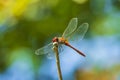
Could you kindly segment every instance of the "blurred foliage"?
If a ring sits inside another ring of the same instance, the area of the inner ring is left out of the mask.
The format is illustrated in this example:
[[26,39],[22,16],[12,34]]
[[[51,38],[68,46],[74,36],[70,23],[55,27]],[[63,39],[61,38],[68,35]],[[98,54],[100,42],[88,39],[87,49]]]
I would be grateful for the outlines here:
[[120,65],[116,65],[110,68],[104,69],[98,69],[94,68],[90,70],[85,70],[85,71],[81,69],[76,71],[76,72],[75,75],[76,73],[75,77],[76,75],[76,80],[82,80],[80,79],[87,80],[119,80],[116,78],[120,75],[116,75],[120,72]]

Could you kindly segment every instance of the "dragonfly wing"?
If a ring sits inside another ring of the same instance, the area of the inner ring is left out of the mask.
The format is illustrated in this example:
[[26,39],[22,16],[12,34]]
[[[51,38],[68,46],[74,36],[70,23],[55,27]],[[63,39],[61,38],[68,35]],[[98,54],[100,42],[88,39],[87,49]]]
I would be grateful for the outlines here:
[[76,18],[72,18],[69,23],[67,27],[63,33],[62,37],[66,38],[67,39],[70,35],[71,37],[71,34],[75,31],[77,27],[78,19]]
[[73,31],[75,32],[71,35],[70,40],[71,41],[77,40],[75,41],[83,39],[84,36],[88,29],[89,25],[88,23],[83,23],[83,24],[79,26],[76,30],[77,31]]
[[[60,44],[59,43],[58,48],[59,55],[64,51],[63,46],[64,45]],[[47,54],[47,56],[50,60],[51,59],[55,56],[55,52],[52,50],[54,54]]]
[[62,53],[64,51],[63,46],[63,44],[59,44],[58,49],[59,53]]
[[46,54],[50,56],[53,55],[53,49],[52,51],[53,44],[51,43],[41,48],[36,50],[35,53],[37,55],[39,55]]
[[52,53],[53,54],[49,53],[47,55],[48,60],[49,59],[53,59],[55,56],[53,50]]

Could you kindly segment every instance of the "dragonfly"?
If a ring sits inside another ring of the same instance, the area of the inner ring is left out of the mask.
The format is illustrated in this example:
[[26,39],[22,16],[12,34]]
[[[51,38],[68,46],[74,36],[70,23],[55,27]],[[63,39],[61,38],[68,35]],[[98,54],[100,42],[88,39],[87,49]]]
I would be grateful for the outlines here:
[[83,38],[88,29],[89,25],[88,23],[83,23],[82,25],[78,26],[78,18],[72,18],[69,23],[67,27],[63,33],[61,37],[54,37],[51,42],[52,43],[50,43],[43,47],[36,50],[35,53],[37,55],[47,54],[48,58],[52,58],[54,51],[52,50],[53,46],[53,45],[56,41],[58,44],[58,49],[60,50],[57,50],[61,52],[64,48],[61,47],[64,47],[60,45],[64,45],[67,46],[71,48],[79,54],[85,57],[85,54],[76,48],[71,45],[69,41],[73,41],[74,43],[74,41],[79,39],[79,40]]

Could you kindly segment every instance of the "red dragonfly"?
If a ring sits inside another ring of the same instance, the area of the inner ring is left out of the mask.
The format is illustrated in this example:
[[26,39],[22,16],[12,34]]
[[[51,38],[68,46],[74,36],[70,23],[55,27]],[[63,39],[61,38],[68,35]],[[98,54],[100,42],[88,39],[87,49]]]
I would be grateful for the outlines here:
[[36,50],[35,53],[37,55],[48,54],[49,59],[53,53],[52,46],[53,48],[53,43],[57,42],[58,44],[59,49],[60,48],[62,47],[59,47],[59,45],[63,45],[67,46],[71,48],[81,55],[85,57],[85,54],[83,53],[79,50],[72,46],[69,42],[70,40],[74,40],[73,41],[78,39],[82,39],[87,31],[88,29],[88,25],[89,27],[88,23],[84,23],[81,25],[77,27],[78,21],[78,19],[76,18],[72,18],[69,23],[68,26],[63,33],[62,37],[54,37],[52,41],[52,42],[45,46]]

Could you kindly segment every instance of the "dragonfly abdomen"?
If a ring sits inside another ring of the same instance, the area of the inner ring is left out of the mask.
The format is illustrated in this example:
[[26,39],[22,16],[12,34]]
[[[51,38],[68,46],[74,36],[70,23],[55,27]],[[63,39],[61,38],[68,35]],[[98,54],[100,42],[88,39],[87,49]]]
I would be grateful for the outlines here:
[[76,52],[85,57],[85,54],[80,51],[72,46],[68,43],[65,43],[65,45],[75,50]]

